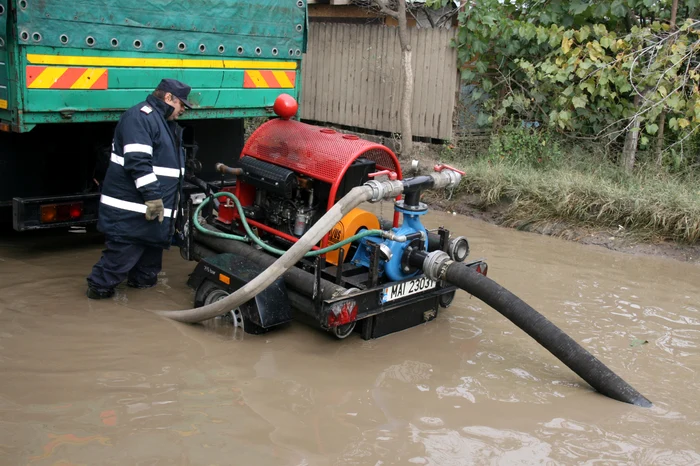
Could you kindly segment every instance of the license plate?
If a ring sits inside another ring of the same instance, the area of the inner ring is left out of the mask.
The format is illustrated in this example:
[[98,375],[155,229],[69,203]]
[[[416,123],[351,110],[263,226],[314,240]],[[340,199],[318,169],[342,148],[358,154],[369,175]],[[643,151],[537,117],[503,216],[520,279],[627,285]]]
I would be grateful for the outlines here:
[[435,288],[437,284],[435,281],[423,276],[424,277],[417,278],[410,281],[401,283],[384,288],[382,295],[381,302],[384,303],[409,296]]

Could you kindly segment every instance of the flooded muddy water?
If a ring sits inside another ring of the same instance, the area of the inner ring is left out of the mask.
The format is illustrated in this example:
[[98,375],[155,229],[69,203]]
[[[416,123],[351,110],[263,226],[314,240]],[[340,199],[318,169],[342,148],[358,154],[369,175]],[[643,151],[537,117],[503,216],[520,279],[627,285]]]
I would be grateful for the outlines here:
[[85,297],[85,278],[101,251],[98,235],[61,233],[20,235],[2,233],[0,246],[0,464],[7,465],[245,465],[518,465],[564,464],[700,465],[700,267],[663,258],[634,256],[497,227],[475,220],[431,211],[424,222],[432,228],[441,224],[469,237],[473,257],[488,259],[489,276],[532,305],[655,403],[649,410],[613,401],[593,392],[582,380],[497,312],[463,293],[433,322],[376,340],[364,341],[356,334],[340,342],[322,332],[297,323],[261,336],[242,335],[229,328],[212,329],[168,321],[147,310],[191,308],[194,293],[184,285],[195,264],[182,261],[177,250],[167,251],[160,283],[152,290],[119,289],[114,299],[92,302]]

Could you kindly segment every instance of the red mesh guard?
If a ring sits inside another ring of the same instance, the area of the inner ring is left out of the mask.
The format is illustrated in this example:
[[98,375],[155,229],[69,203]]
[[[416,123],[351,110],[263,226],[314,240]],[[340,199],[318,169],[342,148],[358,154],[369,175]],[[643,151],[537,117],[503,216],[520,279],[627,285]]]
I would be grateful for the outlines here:
[[377,170],[387,169],[397,173],[398,179],[402,178],[399,163],[394,153],[385,146],[365,140],[353,135],[347,135],[330,129],[314,126],[291,120],[274,119],[260,126],[247,141],[243,149],[242,154],[282,166],[311,177],[332,184],[340,182],[343,174],[352,162],[360,156],[376,162]]

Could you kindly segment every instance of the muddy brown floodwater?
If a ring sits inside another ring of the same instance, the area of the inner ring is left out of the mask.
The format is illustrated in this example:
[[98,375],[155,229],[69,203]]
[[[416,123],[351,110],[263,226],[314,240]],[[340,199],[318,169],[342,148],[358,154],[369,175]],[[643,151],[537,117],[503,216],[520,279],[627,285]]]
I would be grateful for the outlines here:
[[2,233],[0,246],[0,465],[383,465],[406,464],[457,465],[621,464],[638,465],[700,465],[700,267],[663,258],[634,256],[502,228],[471,219],[431,211],[425,222],[430,228],[442,224],[469,237],[473,256],[489,260],[489,276],[530,303],[655,403],[649,410],[628,405],[597,395],[582,380],[497,312],[463,293],[433,322],[373,341],[363,341],[357,334],[339,342],[323,332],[296,323],[261,336],[240,335],[229,328],[184,325],[160,318],[147,309],[183,309],[191,306],[194,293],[184,285],[195,264],[182,261],[176,249],[166,253],[164,271],[155,290],[120,289],[114,299],[92,302],[85,297],[85,277],[101,252],[100,236],[56,232],[25,235]]

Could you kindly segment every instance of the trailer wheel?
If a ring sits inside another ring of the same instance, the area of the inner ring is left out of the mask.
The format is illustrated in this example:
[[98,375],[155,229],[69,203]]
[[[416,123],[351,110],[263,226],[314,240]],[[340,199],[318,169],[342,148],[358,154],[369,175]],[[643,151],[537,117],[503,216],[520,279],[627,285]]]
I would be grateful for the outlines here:
[[[204,306],[222,300],[231,294],[227,291],[216,284],[206,279],[198,288],[195,297],[195,302],[196,306]],[[268,331],[250,320],[247,316],[250,304],[245,302],[240,307],[228,312],[234,326],[240,328],[245,332],[251,334],[261,334]]]
[[455,297],[456,291],[452,291],[452,292],[440,295],[439,298],[439,305],[444,308],[445,308],[449,307]]
[[356,325],[356,321],[346,324],[334,327],[331,329],[331,333],[338,339],[343,339],[349,336],[353,331]]

